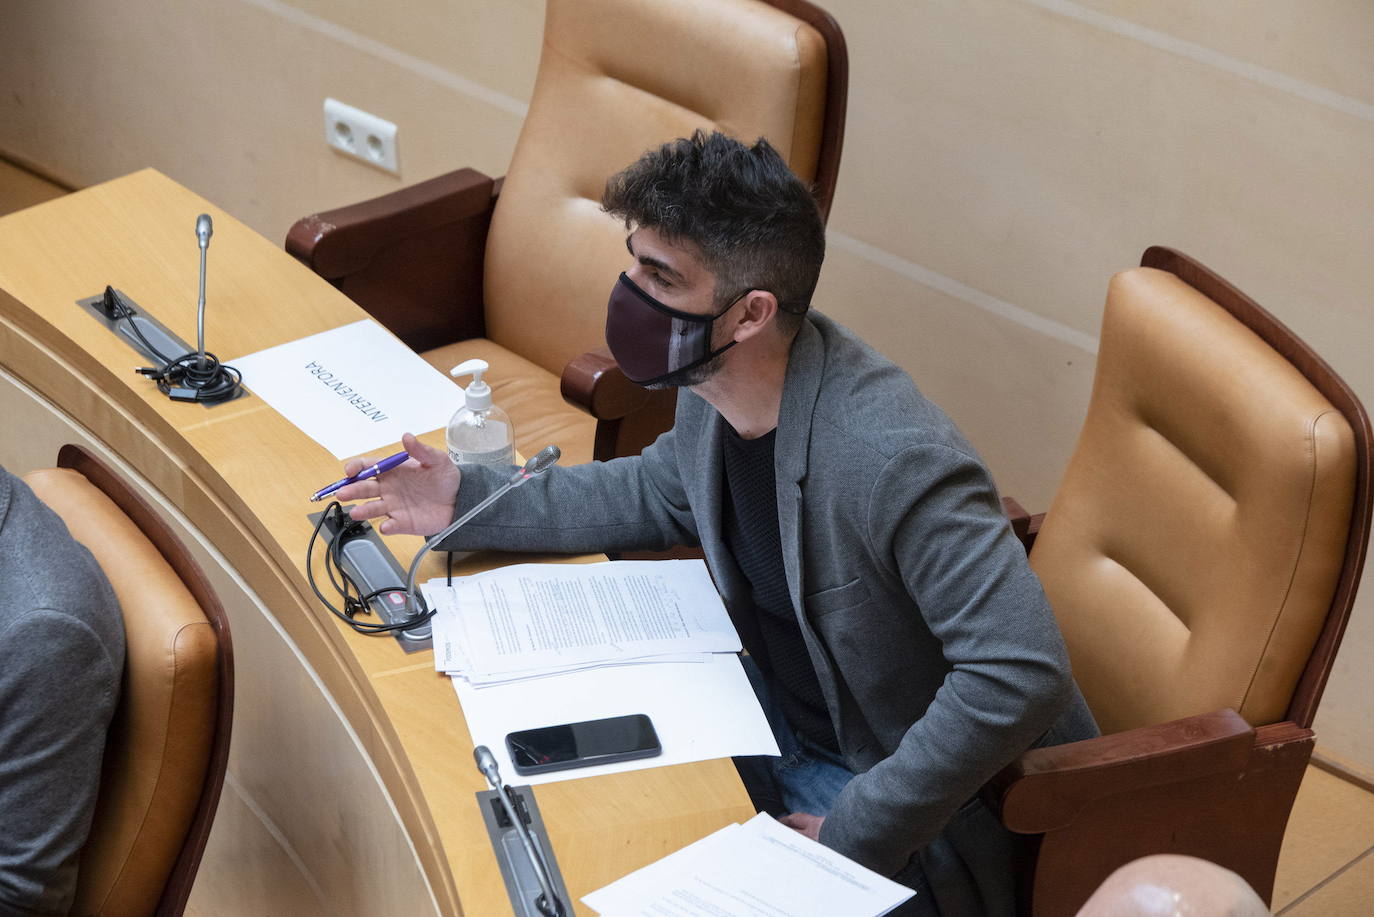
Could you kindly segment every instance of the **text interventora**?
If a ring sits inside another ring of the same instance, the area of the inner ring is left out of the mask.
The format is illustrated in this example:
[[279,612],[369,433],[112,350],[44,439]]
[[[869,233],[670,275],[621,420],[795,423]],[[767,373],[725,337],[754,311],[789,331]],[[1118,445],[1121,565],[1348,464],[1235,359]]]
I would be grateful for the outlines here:
[[442,428],[463,399],[463,390],[374,321],[365,319],[289,342],[234,360],[248,388],[303,432],[340,459],[378,451],[398,442],[406,431],[419,435]]

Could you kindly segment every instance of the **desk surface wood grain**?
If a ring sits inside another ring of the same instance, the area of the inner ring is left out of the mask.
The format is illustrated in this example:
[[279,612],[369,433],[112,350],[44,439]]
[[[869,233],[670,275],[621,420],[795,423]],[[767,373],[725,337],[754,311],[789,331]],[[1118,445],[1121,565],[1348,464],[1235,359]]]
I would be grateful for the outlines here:
[[[73,303],[113,284],[186,341],[195,341],[198,256],[193,228],[198,213],[211,213],[215,229],[208,255],[206,347],[227,360],[365,318],[360,308],[278,248],[208,202],[153,170],[145,170],[0,219],[0,311],[9,329],[6,365],[83,424],[162,489],[166,497],[199,525],[273,609],[323,679],[382,776],[444,911],[480,917],[508,912],[504,890],[473,795],[486,787],[471,761],[471,740],[451,685],[433,670],[432,652],[404,655],[392,639],[357,635],[322,609],[308,587],[304,562],[311,491],[339,476],[339,462],[255,396],[212,407],[172,403],[133,370],[141,358]],[[536,791],[566,882],[575,899],[728,823],[747,819],[753,811],[729,761],[722,760],[544,785]],[[387,545],[404,563],[422,545],[419,537],[392,537]],[[478,553],[464,562],[467,570],[529,558]],[[437,555],[422,567],[421,578],[442,574]],[[442,430],[421,437],[442,447]]]

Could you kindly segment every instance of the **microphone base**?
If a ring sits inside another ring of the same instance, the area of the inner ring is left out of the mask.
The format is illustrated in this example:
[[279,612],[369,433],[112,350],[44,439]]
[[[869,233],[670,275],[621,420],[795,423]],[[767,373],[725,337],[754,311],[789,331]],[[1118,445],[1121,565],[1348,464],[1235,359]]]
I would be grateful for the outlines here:
[[[548,917],[538,909],[536,902],[541,894],[541,886],[515,827],[510,821],[495,790],[487,790],[475,794],[516,917]],[[553,889],[561,901],[566,917],[573,915],[570,897],[553,853],[551,845],[531,787],[527,786],[507,786],[515,810],[521,815],[538,851],[542,855]]]
[[[347,538],[340,546],[340,558],[343,569],[365,593],[380,589],[405,587],[405,575],[398,561],[382,541],[380,536],[369,523],[361,523],[362,529],[360,533]],[[416,627],[392,632],[399,646],[408,654],[432,648],[432,622],[426,622]],[[387,624],[401,623],[406,613],[405,606],[394,602],[399,592],[375,597],[369,604],[378,619]],[[321,533],[329,544],[338,534],[334,519],[326,516]],[[319,523],[321,512],[308,515],[312,527]]]
[[[77,300],[76,304],[139,355],[142,361],[155,367],[163,365],[159,355],[174,359],[179,356],[197,352],[123,292],[118,294],[116,299],[103,293]],[[193,386],[173,385],[167,395],[174,400],[187,402],[198,401],[207,408],[246,396],[248,392],[239,385],[230,396],[214,401],[201,399]],[[124,309],[130,310],[127,316],[122,313]]]

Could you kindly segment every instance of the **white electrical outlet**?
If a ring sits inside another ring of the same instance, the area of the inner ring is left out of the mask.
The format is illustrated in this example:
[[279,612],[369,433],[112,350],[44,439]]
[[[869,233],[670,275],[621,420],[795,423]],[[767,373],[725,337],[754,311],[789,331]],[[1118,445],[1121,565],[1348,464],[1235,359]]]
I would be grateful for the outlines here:
[[327,98],[323,104],[326,142],[335,149],[393,174],[399,174],[397,150],[397,126],[391,122],[331,98]]

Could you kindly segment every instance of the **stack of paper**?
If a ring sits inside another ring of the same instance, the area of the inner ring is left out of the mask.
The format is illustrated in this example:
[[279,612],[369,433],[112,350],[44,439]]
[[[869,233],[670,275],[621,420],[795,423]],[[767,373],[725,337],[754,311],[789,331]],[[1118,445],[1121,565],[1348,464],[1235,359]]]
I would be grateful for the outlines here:
[[880,917],[916,894],[910,888],[897,884],[782,825],[763,813],[743,825],[730,825],[581,899],[605,917],[664,917],[759,917],[763,915],[787,915],[791,917]]
[[706,661],[705,654],[739,652],[740,640],[701,560],[608,562],[588,565],[526,564],[500,568],[458,580],[449,588],[439,579],[425,585],[425,597],[437,611],[433,624],[436,669],[460,677],[476,688],[601,666],[664,661]]
[[[779,754],[779,749],[739,662],[740,640],[701,560],[567,565],[515,565],[456,580],[449,587],[442,578],[424,584],[425,598],[436,611],[433,626],[436,669],[451,676],[474,744],[488,745],[506,778],[532,784],[736,755]],[[654,722],[663,750],[659,757],[516,778],[503,740],[509,732],[640,712]]]

